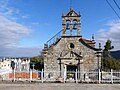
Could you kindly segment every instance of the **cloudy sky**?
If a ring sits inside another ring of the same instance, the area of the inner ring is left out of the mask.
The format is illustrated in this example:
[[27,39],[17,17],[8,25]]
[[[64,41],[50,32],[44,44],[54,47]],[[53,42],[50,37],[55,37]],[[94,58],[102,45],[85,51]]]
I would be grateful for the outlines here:
[[[61,30],[61,17],[62,13],[66,13],[69,10],[70,6],[70,0],[0,0],[0,56],[32,56],[39,55],[40,51],[43,47],[44,43],[54,35]],[[79,12],[80,10],[81,16],[81,34],[84,38],[91,39],[91,35],[94,34],[97,45],[96,46],[97,48],[98,43],[101,42],[103,47],[107,39],[113,40],[112,41],[112,43],[115,48],[112,50],[120,50],[120,21],[119,19],[112,10],[106,2],[106,0],[73,0],[72,5],[73,9],[77,12]],[[120,11],[115,5],[113,1],[114,0],[109,0],[109,1],[115,9],[120,16]],[[119,5],[120,5],[120,0],[116,0]]]

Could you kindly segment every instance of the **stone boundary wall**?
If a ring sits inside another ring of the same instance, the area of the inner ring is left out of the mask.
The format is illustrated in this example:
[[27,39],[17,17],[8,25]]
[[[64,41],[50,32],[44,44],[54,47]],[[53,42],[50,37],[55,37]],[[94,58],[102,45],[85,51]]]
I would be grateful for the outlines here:
[[[30,72],[15,72],[15,78],[24,78],[29,79],[30,77]],[[38,79],[38,72],[32,72],[32,78],[37,79]],[[9,73],[9,77],[10,79],[14,78],[14,73]]]

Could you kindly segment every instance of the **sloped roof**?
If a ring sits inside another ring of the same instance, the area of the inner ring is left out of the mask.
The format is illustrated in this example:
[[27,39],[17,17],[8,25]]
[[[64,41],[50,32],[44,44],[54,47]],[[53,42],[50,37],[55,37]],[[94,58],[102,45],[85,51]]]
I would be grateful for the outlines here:
[[81,16],[75,12],[71,7],[70,10],[63,16]]
[[80,42],[87,47],[95,51],[99,51],[99,49],[97,48],[95,48],[91,46],[86,42],[85,41],[82,37],[81,39],[79,39]]
[[91,40],[88,40],[83,38],[81,39],[88,44],[94,44],[96,43]]

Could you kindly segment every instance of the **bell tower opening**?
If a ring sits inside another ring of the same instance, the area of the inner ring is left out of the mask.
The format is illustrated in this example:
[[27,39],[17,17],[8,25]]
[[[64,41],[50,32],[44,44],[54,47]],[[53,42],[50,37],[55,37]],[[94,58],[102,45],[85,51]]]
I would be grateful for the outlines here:
[[79,14],[74,11],[74,9],[73,11],[71,7],[70,10],[64,15],[62,15],[62,36],[80,36],[80,18],[81,16],[79,12]]

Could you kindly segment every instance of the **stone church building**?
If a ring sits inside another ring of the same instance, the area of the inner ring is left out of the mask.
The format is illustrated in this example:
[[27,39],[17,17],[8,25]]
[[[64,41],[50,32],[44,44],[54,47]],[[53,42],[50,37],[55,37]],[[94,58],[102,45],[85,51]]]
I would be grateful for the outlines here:
[[[47,78],[51,78],[55,79],[61,77],[66,77],[67,80],[68,75],[74,76],[72,78],[76,77],[75,76],[75,74],[71,72],[79,72],[79,76],[78,74],[79,79],[83,79],[84,78],[84,74],[89,71],[96,71],[101,68],[101,55],[100,50],[101,52],[100,45],[99,48],[95,48],[95,42],[94,37],[93,35],[91,40],[88,40],[82,37],[81,33],[80,35],[81,29],[81,17],[80,13],[76,13],[71,7],[70,9],[66,14],[62,14],[62,30],[49,40],[47,42],[44,46],[44,48],[42,52],[44,59],[44,77]],[[59,73],[56,73],[57,72]]]

